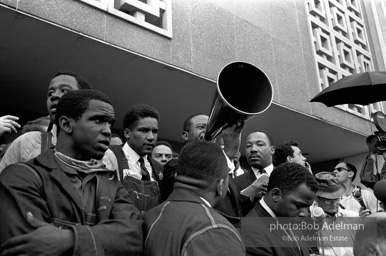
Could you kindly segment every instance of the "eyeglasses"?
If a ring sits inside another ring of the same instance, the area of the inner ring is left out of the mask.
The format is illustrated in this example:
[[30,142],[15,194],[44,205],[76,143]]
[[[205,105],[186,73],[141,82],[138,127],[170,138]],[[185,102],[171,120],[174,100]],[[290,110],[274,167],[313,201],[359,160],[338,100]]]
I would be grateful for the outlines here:
[[342,197],[334,199],[329,199],[321,197],[319,197],[321,200],[323,202],[327,205],[335,204],[339,204],[341,199],[342,199]]
[[342,172],[343,170],[348,171],[349,171],[349,170],[343,167],[340,167],[333,169],[339,171],[337,172]]

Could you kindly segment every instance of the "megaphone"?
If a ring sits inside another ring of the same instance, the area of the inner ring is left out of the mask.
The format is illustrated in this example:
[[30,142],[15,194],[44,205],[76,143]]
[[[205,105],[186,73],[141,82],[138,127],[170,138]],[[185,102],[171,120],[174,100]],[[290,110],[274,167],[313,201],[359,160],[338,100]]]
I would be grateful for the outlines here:
[[250,63],[242,62],[232,62],[223,67],[218,76],[217,81],[217,90],[215,94],[210,113],[206,130],[205,140],[210,141],[217,137],[224,129],[239,122],[248,120],[257,114],[264,112],[271,105],[273,98],[273,89],[270,81],[266,74],[260,69]]

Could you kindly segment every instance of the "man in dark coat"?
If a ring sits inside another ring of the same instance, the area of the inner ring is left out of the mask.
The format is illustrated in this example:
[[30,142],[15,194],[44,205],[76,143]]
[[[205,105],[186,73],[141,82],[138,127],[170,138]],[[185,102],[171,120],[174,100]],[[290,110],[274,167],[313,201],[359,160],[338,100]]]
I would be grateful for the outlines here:
[[0,176],[0,217],[1,223],[0,236],[1,250],[4,255],[136,255],[142,255],[142,222],[139,217],[139,212],[132,204],[128,197],[126,190],[115,177],[116,172],[106,168],[102,161],[105,152],[108,148],[111,132],[111,126],[115,119],[113,106],[109,98],[101,92],[92,90],[70,91],[62,97],[57,106],[55,119],[58,129],[58,135],[56,149],[49,150],[26,163],[18,163],[8,166]]
[[[243,215],[240,202],[240,196],[236,186],[235,185],[233,179],[233,174],[235,167],[232,161],[231,161],[239,151],[239,148],[241,140],[241,133],[242,125],[238,127],[236,124],[223,130],[221,137],[223,141],[223,152],[226,156],[227,160],[229,174],[230,178],[227,193],[222,203],[218,204],[215,208],[233,224],[239,228],[240,219]],[[199,113],[188,117],[184,123],[183,127],[182,138],[186,144],[197,141],[204,140],[208,120],[209,116]],[[170,195],[173,189],[174,180],[177,170],[177,159],[172,159],[164,166],[164,179],[162,180],[165,200]]]
[[314,202],[318,188],[318,184],[315,178],[305,167],[295,163],[284,163],[275,168],[271,174],[269,179],[268,190],[265,196],[257,202],[253,209],[243,219],[241,225],[241,233],[247,248],[247,255],[264,256],[301,256],[309,255],[309,246],[301,239],[302,233],[298,230],[288,228],[284,225],[278,225],[288,223],[288,217],[297,224],[309,215],[309,208]]
[[221,202],[227,192],[229,175],[228,175],[226,159],[220,147],[212,142],[200,141],[187,144],[183,149],[178,160],[178,166],[174,189],[167,201],[144,214],[144,231],[146,235],[145,244],[145,255],[154,256],[205,255],[221,256],[226,255],[238,256],[245,255],[245,249],[240,236],[233,226],[213,208]]

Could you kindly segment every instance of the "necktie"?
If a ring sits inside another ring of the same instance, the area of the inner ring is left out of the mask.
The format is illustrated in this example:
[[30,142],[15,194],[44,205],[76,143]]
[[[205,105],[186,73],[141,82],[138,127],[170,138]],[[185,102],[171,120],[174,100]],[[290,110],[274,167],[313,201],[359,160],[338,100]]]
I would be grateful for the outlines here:
[[150,176],[149,172],[145,166],[144,160],[141,156],[141,159],[140,157],[138,161],[140,164],[141,172],[142,176],[142,180],[146,180],[148,181],[150,180]]
[[264,168],[262,168],[259,170],[260,174],[267,174],[267,173]]

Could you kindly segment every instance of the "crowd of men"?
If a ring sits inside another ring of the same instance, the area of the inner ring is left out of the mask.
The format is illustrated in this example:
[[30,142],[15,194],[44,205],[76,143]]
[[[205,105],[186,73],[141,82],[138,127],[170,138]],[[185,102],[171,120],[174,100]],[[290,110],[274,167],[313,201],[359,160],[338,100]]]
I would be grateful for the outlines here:
[[[145,104],[131,105],[123,118],[124,140],[111,132],[115,121],[114,104],[105,93],[92,89],[88,81],[74,72],[59,71],[48,84],[47,109],[49,117],[42,118],[9,145],[0,162],[0,255],[281,255],[386,255],[386,216],[372,190],[353,185],[358,170],[348,162],[339,162],[334,169],[314,175],[297,142],[289,140],[274,146],[273,138],[266,132],[257,129],[247,136],[245,154],[249,168],[241,168],[239,164],[242,123],[233,124],[223,130],[220,136],[213,141],[204,141],[209,116],[199,113],[189,116],[183,125],[182,138],[185,144],[180,153],[176,153],[167,141],[158,141],[158,124],[160,116],[157,110]],[[343,233],[352,244],[340,244],[327,239],[335,234],[323,228],[301,230],[294,228],[279,228],[290,218],[292,224],[305,221],[321,228],[325,222],[334,225],[341,219],[363,221],[366,226],[374,227],[373,215],[375,219],[376,239],[366,239],[374,234],[369,229]],[[0,116],[0,134],[16,132],[21,127],[16,116]],[[305,235],[315,238],[312,242],[301,238]],[[366,254],[375,251],[379,254]]]

